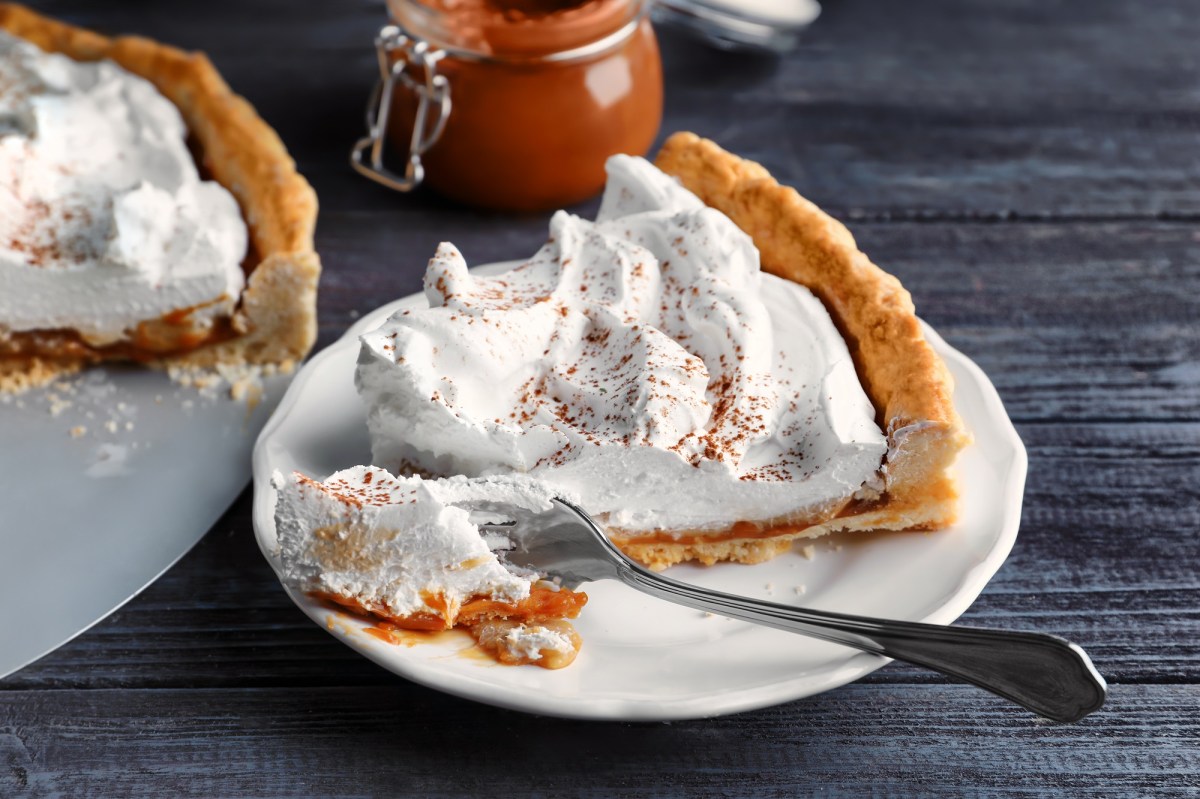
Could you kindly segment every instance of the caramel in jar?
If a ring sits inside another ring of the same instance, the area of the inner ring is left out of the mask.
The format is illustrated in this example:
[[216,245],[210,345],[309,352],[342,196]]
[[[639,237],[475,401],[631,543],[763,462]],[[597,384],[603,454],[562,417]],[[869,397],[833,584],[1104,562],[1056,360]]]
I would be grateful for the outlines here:
[[[404,35],[427,46],[426,59],[406,63],[407,81],[395,84],[387,127],[393,150],[409,153],[421,93],[435,75],[444,77],[448,108],[440,134],[420,156],[424,182],[442,194],[471,205],[508,210],[532,211],[556,208],[586,199],[604,187],[604,160],[616,153],[645,154],[657,134],[662,114],[662,74],[658,49],[644,0],[390,0],[389,9]],[[422,135],[435,129],[440,107],[428,111]]]

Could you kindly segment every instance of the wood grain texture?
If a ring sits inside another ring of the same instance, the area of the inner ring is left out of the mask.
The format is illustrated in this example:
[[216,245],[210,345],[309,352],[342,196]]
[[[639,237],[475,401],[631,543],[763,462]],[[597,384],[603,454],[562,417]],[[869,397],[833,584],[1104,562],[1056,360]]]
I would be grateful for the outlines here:
[[[126,797],[219,795],[357,797],[401,794],[426,797],[483,796],[663,797],[700,794],[729,797],[860,796],[893,797],[1183,797],[1195,794],[1200,752],[1183,714],[1200,712],[1200,690],[1195,686],[1116,686],[1111,711],[1070,727],[1030,723],[1021,711],[961,687],[896,688],[856,684],[822,696],[750,714],[673,724],[587,723],[535,717],[489,708],[403,684],[385,687],[226,690],[30,691],[0,695],[0,753],[8,756],[8,773],[0,772],[0,792],[7,796],[93,793]],[[43,720],[34,728],[21,723],[32,716]]]
[[[862,248],[909,287],[921,315],[990,374],[1029,449],[1030,467],[1021,532],[1013,554],[962,622],[1057,632],[1084,644],[1115,688],[1107,708],[1076,726],[1045,725],[985,694],[899,663],[822,697],[725,718],[667,725],[593,724],[529,717],[462,701],[404,682],[338,644],[291,605],[254,545],[247,491],[189,556],[134,601],[80,638],[0,684],[0,796],[561,796],[1188,797],[1200,795],[1200,324],[1200,21],[1191,2],[924,0],[902,3],[831,0],[797,50],[780,60],[716,53],[662,30],[668,94],[664,132],[690,128],[758,161],[850,225]],[[547,218],[474,212],[427,195],[395,196],[354,176],[345,162],[375,70],[370,40],[384,16],[383,0],[194,0],[127,4],[44,0],[38,10],[111,33],[134,31],[208,52],[227,78],[279,132],[320,195],[321,345],[333,341],[358,315],[414,290],[438,240],[454,240],[473,263],[524,257],[542,243]]]

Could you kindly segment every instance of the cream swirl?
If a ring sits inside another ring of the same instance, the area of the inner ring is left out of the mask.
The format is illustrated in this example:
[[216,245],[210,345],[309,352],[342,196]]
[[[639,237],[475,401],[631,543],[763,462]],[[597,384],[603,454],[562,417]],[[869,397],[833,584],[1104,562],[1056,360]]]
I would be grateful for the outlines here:
[[247,249],[247,231],[234,197],[217,183],[201,180],[186,143],[187,131],[178,110],[147,81],[110,62],[85,63],[42,51],[27,42],[0,32],[0,330],[73,329],[91,344],[104,345],[128,338],[139,322],[157,319],[173,311],[201,307],[200,317],[230,314],[244,285],[241,263]]
[[822,304],[805,288],[760,273],[757,249],[743,231],[642,159],[618,156],[610,160],[608,185],[596,223],[560,211],[551,221],[549,242],[529,261],[498,277],[474,277],[453,245],[441,244],[425,275],[427,309],[402,311],[363,338],[356,383],[367,406],[375,463],[392,467],[403,463],[443,474],[527,473],[581,500],[585,508],[627,531],[721,531],[740,521],[773,521],[831,512],[875,478],[887,447],[844,344]]

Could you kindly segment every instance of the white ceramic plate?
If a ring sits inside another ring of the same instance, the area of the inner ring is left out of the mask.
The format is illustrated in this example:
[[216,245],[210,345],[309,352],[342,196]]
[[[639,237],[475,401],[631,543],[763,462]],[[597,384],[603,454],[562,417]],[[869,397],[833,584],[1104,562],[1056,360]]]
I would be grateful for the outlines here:
[[[471,640],[463,633],[409,646],[383,642],[362,631],[370,624],[288,590],[294,602],[311,618],[356,651],[401,676],[448,693],[499,706],[553,716],[596,719],[665,720],[712,716],[767,706],[816,694],[851,682],[889,662],[884,658],[801,636],[707,615],[658,600],[616,583],[602,582],[584,586],[591,600],[575,624],[585,642],[577,660],[568,668],[552,672],[534,666],[508,667],[471,655]],[[935,533],[849,535],[817,542],[812,560],[797,551],[756,566],[728,564],[713,568],[681,566],[668,570],[672,577],[716,589],[780,602],[862,615],[950,624],[968,608],[1008,555],[1017,534],[1026,470],[1026,453],[992,385],[980,369],[926,326],[925,332],[956,378],[955,402],[976,440],[959,459],[963,493],[963,517],[953,528]],[[364,316],[343,338],[313,358],[299,374],[260,437],[254,452],[254,523],[260,547],[276,569],[271,472],[297,470],[318,477],[371,459],[364,412],[352,383],[360,333],[376,326],[397,309],[422,305],[425,298],[416,294]],[[491,274],[513,265],[501,264],[482,268]]]

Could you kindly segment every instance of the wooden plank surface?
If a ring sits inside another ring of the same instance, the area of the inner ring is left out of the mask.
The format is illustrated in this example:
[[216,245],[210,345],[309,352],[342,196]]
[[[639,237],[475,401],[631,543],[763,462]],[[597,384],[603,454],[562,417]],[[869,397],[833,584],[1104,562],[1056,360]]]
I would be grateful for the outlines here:
[[[724,718],[668,724],[589,723],[538,718],[448,698],[408,684],[377,687],[220,690],[30,691],[0,694],[0,756],[10,767],[0,774],[0,795],[191,796],[261,796],[582,797],[706,795],[728,797],[1072,797],[1194,797],[1200,761],[1194,730],[1182,714],[1200,712],[1198,686],[1115,686],[1111,710],[1071,727],[1033,723],[1020,711],[997,701],[980,702],[970,688],[931,686],[903,691],[891,686],[853,685],[821,698]],[[35,728],[24,724],[31,716],[42,720]]]
[[[189,556],[133,602],[74,642],[0,684],[0,797],[83,796],[948,796],[1200,796],[1200,232],[1200,18],[1190,2],[924,0],[902,3],[833,0],[797,50],[780,60],[717,53],[662,30],[668,94],[664,132],[691,128],[757,160],[849,224],[865,252],[904,280],[924,317],[990,374],[1030,451],[1030,468],[1021,533],[1011,557],[963,622],[1054,631],[1084,643],[1114,687],[1109,706],[1076,726],[1045,725],[985,694],[894,663],[860,682],[812,699],[720,719],[670,724],[594,724],[530,717],[453,699],[394,677],[359,657],[306,620],[287,600],[254,545],[248,491]],[[360,314],[418,288],[423,264],[439,240],[452,239],[477,263],[526,256],[545,236],[546,217],[487,214],[456,207],[427,194],[396,196],[354,177],[345,162],[375,70],[369,40],[385,16],[381,0],[202,0],[126,4],[44,0],[41,10],[109,32],[134,31],[208,52],[227,77],[278,130],[321,196],[321,344],[330,343]]]

